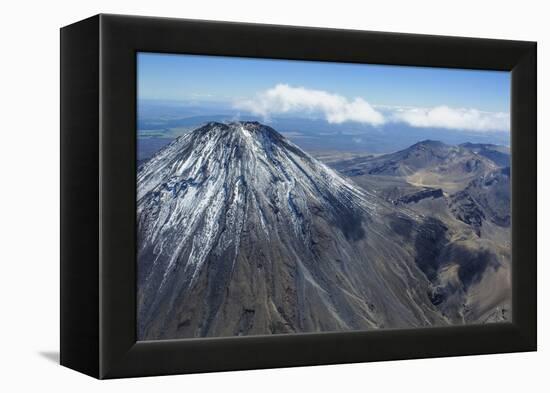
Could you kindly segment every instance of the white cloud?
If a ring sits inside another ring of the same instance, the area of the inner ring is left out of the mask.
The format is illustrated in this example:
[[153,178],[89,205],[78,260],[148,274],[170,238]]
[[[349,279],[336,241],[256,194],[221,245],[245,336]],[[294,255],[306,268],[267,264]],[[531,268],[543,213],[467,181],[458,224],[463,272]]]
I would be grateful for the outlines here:
[[391,121],[398,121],[404,122],[413,127],[431,127],[475,131],[479,132],[492,131],[508,131],[510,128],[510,117],[508,113],[498,112],[486,112],[475,109],[463,108],[452,108],[445,106],[440,106],[432,108],[398,108],[394,110],[391,116]]
[[329,123],[340,123],[351,121],[375,125],[382,125],[385,121],[383,115],[372,107],[368,102],[359,97],[351,100],[339,95],[320,90],[316,90],[299,87],[293,87],[286,84],[277,84],[276,86],[258,94],[254,99],[237,101],[235,107],[266,118],[273,114],[296,113],[321,113]]
[[251,99],[243,99],[235,102],[234,107],[268,119],[272,115],[292,113],[297,114],[315,114],[323,116],[328,122],[338,124],[350,121],[377,126],[388,122],[399,123],[405,123],[412,127],[427,128],[442,128],[467,131],[483,132],[492,131],[508,131],[510,127],[510,117],[508,113],[498,112],[488,112],[470,108],[452,108],[444,105],[431,108],[425,108],[390,106],[373,106],[359,96],[351,100],[343,96],[319,90],[291,86],[287,84],[277,84],[276,86],[261,92]]

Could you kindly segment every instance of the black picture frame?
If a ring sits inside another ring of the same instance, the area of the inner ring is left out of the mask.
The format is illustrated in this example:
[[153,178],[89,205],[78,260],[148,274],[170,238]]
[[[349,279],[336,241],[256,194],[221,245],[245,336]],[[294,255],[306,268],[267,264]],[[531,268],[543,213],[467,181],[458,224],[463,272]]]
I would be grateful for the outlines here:
[[[535,351],[537,346],[536,285],[536,109],[537,103],[536,42],[528,42],[294,27],[112,15],[101,14],[61,29],[61,364],[97,378],[108,378],[357,362],[526,351]],[[193,339],[136,342],[136,200],[136,55],[137,51],[418,66],[502,70],[511,71],[511,94],[513,319],[511,323],[415,329]]]

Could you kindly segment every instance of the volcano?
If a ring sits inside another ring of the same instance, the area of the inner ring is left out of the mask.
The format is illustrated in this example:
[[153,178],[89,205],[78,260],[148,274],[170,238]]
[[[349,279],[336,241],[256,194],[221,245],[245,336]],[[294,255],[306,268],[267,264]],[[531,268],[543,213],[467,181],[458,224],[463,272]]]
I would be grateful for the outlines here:
[[[257,122],[216,123],[211,122],[178,138],[139,167],[137,176],[138,280],[137,312],[139,340],[356,330],[446,325],[454,322],[441,310],[442,299],[433,297],[433,278],[425,271],[426,261],[418,262],[418,255],[426,255],[426,248],[432,247],[430,231],[441,226],[405,207],[391,205],[373,192],[359,187],[302,150],[273,129]],[[441,249],[450,229],[443,228],[444,235],[437,237]]]

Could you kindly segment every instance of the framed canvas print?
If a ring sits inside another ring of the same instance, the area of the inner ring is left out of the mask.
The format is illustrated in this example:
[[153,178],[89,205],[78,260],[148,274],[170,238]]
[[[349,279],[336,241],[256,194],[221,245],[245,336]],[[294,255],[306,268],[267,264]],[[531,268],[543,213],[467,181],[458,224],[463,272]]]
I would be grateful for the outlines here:
[[526,351],[536,350],[536,43],[527,42],[107,15],[99,15],[61,29],[61,364],[98,378],[106,378]]

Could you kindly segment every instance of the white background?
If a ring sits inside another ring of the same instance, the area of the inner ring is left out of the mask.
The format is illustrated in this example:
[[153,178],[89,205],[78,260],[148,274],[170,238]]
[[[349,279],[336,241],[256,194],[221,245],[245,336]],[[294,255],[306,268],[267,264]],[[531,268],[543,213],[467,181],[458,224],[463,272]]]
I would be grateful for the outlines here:
[[[85,392],[90,391],[149,391],[174,389],[187,392],[288,392],[403,391],[408,392],[549,391],[550,353],[547,331],[549,314],[542,309],[548,299],[548,271],[542,264],[549,256],[547,225],[550,221],[549,186],[546,175],[550,167],[549,130],[545,130],[543,115],[547,108],[543,95],[549,91],[543,67],[549,63],[545,44],[550,44],[548,11],[544,9],[544,1],[397,1],[385,0],[373,2],[361,1],[301,2],[297,0],[258,0],[196,1],[131,0],[55,1],[8,1],[2,4],[0,79],[1,114],[0,127],[0,225],[1,230],[0,309],[0,392],[46,390]],[[531,353],[406,361],[163,377],[108,381],[98,381],[57,365],[59,312],[59,27],[101,12],[358,29],[528,40],[538,40],[539,177],[539,353]]]

